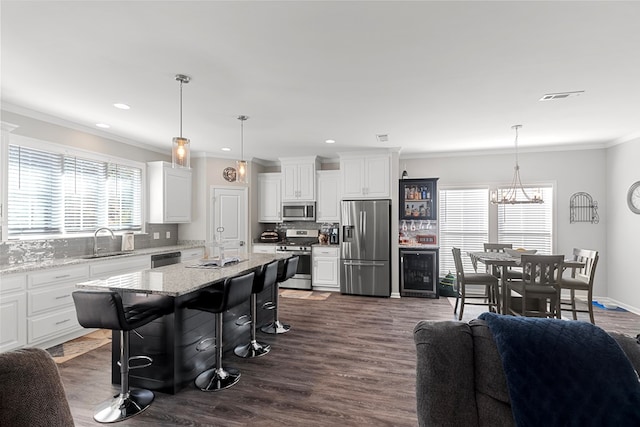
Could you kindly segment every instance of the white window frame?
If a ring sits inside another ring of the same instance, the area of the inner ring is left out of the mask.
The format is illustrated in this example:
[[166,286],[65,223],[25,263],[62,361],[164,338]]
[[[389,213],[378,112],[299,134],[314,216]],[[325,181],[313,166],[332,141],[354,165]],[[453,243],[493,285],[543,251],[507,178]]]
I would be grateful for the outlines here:
[[[556,253],[557,243],[557,213],[558,209],[557,200],[557,186],[555,182],[543,182],[527,185],[527,188],[537,188],[550,187],[552,191],[552,196],[550,200],[545,200],[546,203],[551,202],[552,204],[551,218],[552,222],[551,227],[551,254]],[[502,187],[506,187],[508,184],[500,185],[492,184],[482,185],[474,184],[449,186],[443,185],[438,187],[439,195],[439,206],[442,207],[442,203],[440,199],[440,191],[455,190],[462,190],[487,189],[487,198],[489,198],[492,191]],[[498,242],[498,205],[492,205],[488,199],[488,227],[489,233],[487,242]],[[467,251],[476,250],[476,248],[460,248],[463,255],[463,261],[465,272],[473,272],[470,260],[465,256]],[[440,251],[440,275],[444,277],[447,273],[442,264],[443,257],[452,255],[444,253],[448,250],[441,246]],[[439,207],[438,225],[441,229],[443,220]],[[439,238],[442,243],[443,232],[440,229]],[[479,252],[484,248],[478,248]]]
[[[20,135],[11,134],[2,139],[2,155],[0,159],[3,172],[8,170],[8,158],[7,154],[9,145],[17,145],[49,152],[70,156],[76,156],[82,158],[137,168],[141,170],[141,230],[136,232],[144,235],[147,218],[147,176],[146,163],[108,155],[102,153],[33,138]],[[1,184],[2,188],[0,192],[3,198],[2,233],[2,241],[8,240],[8,220],[6,206],[8,199],[8,179],[4,179]],[[48,234],[15,236],[11,236],[11,240],[35,240],[47,238],[84,237],[93,235],[90,233],[77,233],[69,234],[62,233],[58,234]]]

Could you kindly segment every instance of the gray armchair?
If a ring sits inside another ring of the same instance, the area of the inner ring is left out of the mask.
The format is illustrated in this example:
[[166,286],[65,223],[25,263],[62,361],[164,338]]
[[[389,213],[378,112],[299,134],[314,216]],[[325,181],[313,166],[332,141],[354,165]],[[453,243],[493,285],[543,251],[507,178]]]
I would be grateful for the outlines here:
[[44,350],[36,348],[27,348],[0,353],[0,426],[59,427],[75,426],[56,363],[50,355]]
[[[467,427],[500,426],[511,426],[515,425],[509,397],[509,393],[500,355],[491,332],[484,321],[475,319],[468,323],[453,321],[420,321],[414,329],[414,336],[417,352],[416,388],[418,421],[420,426],[463,426]],[[635,339],[620,334],[610,333],[624,351],[636,371],[640,373],[640,346]]]

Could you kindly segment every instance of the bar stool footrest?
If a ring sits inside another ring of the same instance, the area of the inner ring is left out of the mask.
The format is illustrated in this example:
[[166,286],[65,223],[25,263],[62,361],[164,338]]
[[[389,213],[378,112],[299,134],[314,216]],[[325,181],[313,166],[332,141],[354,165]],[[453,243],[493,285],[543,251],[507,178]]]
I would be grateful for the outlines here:
[[269,310],[273,310],[276,308],[276,304],[275,303],[271,301],[267,301],[262,305],[262,309]]
[[251,323],[252,322],[251,317],[250,315],[242,315],[234,322],[236,326],[237,326],[241,327]]

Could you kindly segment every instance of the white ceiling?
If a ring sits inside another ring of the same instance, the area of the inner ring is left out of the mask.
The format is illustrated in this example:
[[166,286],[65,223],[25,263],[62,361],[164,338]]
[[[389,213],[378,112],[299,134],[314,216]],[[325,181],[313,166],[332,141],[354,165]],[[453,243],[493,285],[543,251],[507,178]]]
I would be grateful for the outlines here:
[[[244,127],[244,157],[272,160],[282,157],[314,154],[335,159],[337,152],[368,148],[399,147],[401,157],[426,156],[442,152],[513,149],[514,133],[510,126],[522,123],[518,145],[524,149],[548,146],[606,146],[640,136],[640,2],[445,2],[355,1],[351,2],[83,1],[1,1],[1,84],[3,109],[28,109],[92,128],[99,122],[111,124],[103,134],[169,149],[172,137],[179,135],[179,84],[173,77],[180,72],[193,78],[183,89],[183,136],[190,138],[194,152],[206,152],[219,157],[240,157],[240,122],[235,118],[242,114],[250,116]],[[582,96],[546,102],[537,101],[547,93],[585,90]],[[120,101],[132,107],[126,112],[111,106]],[[388,134],[389,142],[379,143],[375,134]],[[328,138],[336,140],[334,146],[323,143]],[[222,146],[234,149],[230,154],[221,151]]]

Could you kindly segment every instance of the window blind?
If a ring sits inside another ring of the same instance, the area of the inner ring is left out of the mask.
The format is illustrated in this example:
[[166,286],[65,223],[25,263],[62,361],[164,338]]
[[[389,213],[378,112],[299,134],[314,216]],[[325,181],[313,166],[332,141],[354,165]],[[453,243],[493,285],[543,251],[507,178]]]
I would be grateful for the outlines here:
[[[553,230],[553,187],[544,187],[540,189],[544,203],[538,204],[498,205],[498,241],[512,243],[514,248],[537,249],[537,254],[552,254]],[[525,189],[528,193],[530,189]]]
[[24,234],[55,234],[62,232],[62,199],[61,186],[62,164],[61,156],[40,150],[10,145],[8,152],[8,205],[7,210],[9,235]]
[[106,163],[72,157],[64,157],[64,230],[68,233],[75,233],[85,231],[95,230],[104,223],[102,220],[105,202],[103,187],[105,181],[106,171]]
[[9,145],[9,186],[8,227],[9,235],[55,234],[92,232],[97,228],[105,226],[117,230],[141,230],[142,192],[142,169],[134,167],[40,150],[29,147]]
[[141,205],[142,205],[140,189],[142,185],[142,174],[140,169],[136,168],[126,167],[116,164],[109,164],[107,171],[107,222],[109,227],[113,229],[128,230],[137,230],[141,229]]
[[440,263],[439,267],[442,277],[450,271],[455,275],[455,266],[451,248],[456,247],[460,248],[465,271],[473,272],[473,268],[470,260],[465,252],[472,251],[483,251],[483,245],[489,238],[488,199],[488,189],[443,189],[439,190]]

